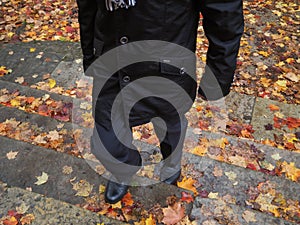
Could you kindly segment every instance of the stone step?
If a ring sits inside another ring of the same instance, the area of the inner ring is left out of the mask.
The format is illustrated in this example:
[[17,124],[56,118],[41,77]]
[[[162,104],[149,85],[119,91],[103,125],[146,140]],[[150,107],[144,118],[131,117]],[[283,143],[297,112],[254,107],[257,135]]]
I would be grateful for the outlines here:
[[191,217],[197,221],[197,224],[210,225],[228,224],[241,225],[247,225],[245,224],[254,225],[291,225],[296,223],[291,222],[262,213],[255,210],[240,207],[236,205],[227,203],[222,200],[215,200],[204,198],[197,198],[195,201],[193,211],[192,209]]
[[[103,193],[99,190],[106,185],[106,179],[107,175],[101,167],[96,167],[94,162],[75,157],[70,155],[57,152],[34,145],[0,136],[1,149],[0,152],[0,180],[6,183],[10,186],[18,187],[23,189],[30,188],[33,192],[45,195],[45,196],[69,203],[70,204],[84,206],[92,201],[103,206]],[[141,210],[149,210],[159,203],[163,207],[167,206],[166,199],[169,197],[175,195],[179,202],[182,192],[189,192],[189,191],[170,185],[153,181],[143,177],[136,176],[129,189],[136,207]],[[41,185],[36,184],[38,175],[39,177],[45,172],[48,176],[47,182]],[[192,203],[185,203],[185,212],[187,216],[191,213]],[[19,152],[14,159],[8,159],[8,152]],[[84,184],[87,189],[79,189],[79,191],[75,191],[76,187],[80,187],[80,184]],[[72,170],[68,173],[62,172],[66,166]],[[87,197],[82,197],[83,194],[77,194],[81,191],[85,193]]]
[[[82,58],[81,54],[80,43],[69,42],[51,41],[44,41],[40,42],[17,43],[9,44],[2,44],[1,47],[0,60],[1,58],[1,66],[5,66],[9,69],[12,69],[12,73],[8,75],[1,77],[1,79],[9,81],[14,82],[16,77],[25,76],[27,84],[33,84],[37,82],[42,81],[42,75],[49,73],[51,74],[57,66],[61,61],[73,61]],[[35,74],[39,75],[36,79],[31,76]]]
[[[218,125],[223,123],[222,132],[235,136],[244,137],[250,139],[283,149],[300,152],[300,141],[299,137],[300,127],[299,123],[300,119],[300,106],[295,104],[289,104],[272,100],[231,92],[225,99],[225,101],[216,103],[210,103],[203,101],[200,99],[196,99],[192,109],[186,114],[189,119],[189,123],[191,127],[198,128],[208,131],[215,132],[217,127],[214,121],[219,121]],[[227,121],[223,118],[229,117]],[[245,133],[240,133],[242,129]]]
[[127,224],[120,221],[109,218],[78,207],[55,199],[46,197],[46,196],[25,190],[20,188],[12,187],[5,187],[3,183],[0,194],[0,223],[6,219],[10,220],[12,216],[7,216],[8,212],[11,211],[18,212],[23,214],[20,219],[24,222],[25,218],[29,219],[31,225],[62,224],[107,224],[111,225],[120,224]]
[[[284,149],[280,149],[259,143],[255,141],[244,138],[240,138],[232,136],[227,135],[223,133],[216,133],[203,131],[200,134],[195,132],[194,128],[189,127],[187,131],[185,146],[185,150],[189,152],[194,152],[195,148],[200,145],[205,149],[205,145],[201,145],[201,140],[207,140],[212,143],[217,142],[210,145],[214,147],[218,147],[223,144],[226,151],[218,151],[214,153],[209,151],[209,150],[201,152],[203,156],[208,156],[212,158],[218,158],[219,155],[225,156],[224,161],[238,166],[247,167],[254,170],[259,170],[263,172],[269,172],[274,171],[280,162],[294,163],[295,167],[300,168],[300,154],[297,152],[289,151]],[[238,161],[240,160],[247,159],[246,162]],[[234,151],[227,151],[231,149],[234,149]],[[269,175],[275,175],[277,174],[271,173]],[[252,166],[248,167],[250,163]]]
[[[200,195],[196,197],[196,201],[202,201],[201,198],[220,199],[228,203],[234,204],[245,210],[250,208],[278,217],[299,223],[300,221],[300,208],[299,204],[300,194],[300,186],[296,183],[279,177],[269,176],[268,174],[260,173],[252,170],[248,170],[243,168],[216,161],[206,157],[201,157],[188,153],[184,153],[182,164],[182,172],[185,177],[192,177],[196,182],[195,186]],[[195,210],[200,207],[195,202],[194,207]]]
[[[45,116],[52,117],[58,120],[63,122],[65,121],[77,123],[78,125],[85,126],[90,126],[91,122],[87,124],[84,121],[83,117],[89,113],[91,117],[91,111],[92,103],[88,100],[80,99],[54,93],[43,90],[34,89],[29,87],[7,81],[0,81],[0,91],[2,90],[3,94],[1,95],[3,96],[2,105],[11,107],[35,114],[39,114]],[[33,98],[30,103],[25,100],[28,98]],[[11,102],[16,100],[17,104],[13,105],[12,106]],[[53,106],[51,105],[56,104]]]

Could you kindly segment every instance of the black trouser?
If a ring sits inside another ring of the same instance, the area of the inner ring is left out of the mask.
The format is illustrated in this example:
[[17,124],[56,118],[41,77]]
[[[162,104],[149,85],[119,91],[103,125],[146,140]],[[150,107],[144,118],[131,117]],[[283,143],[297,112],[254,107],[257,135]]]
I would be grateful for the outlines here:
[[[92,140],[92,152],[103,165],[109,171],[116,177],[122,179],[129,178],[139,170],[141,165],[141,158],[140,154],[132,143],[133,139],[131,130],[126,127],[125,122],[121,125],[119,124],[115,131],[112,126],[108,129],[100,124],[96,123]],[[181,159],[184,140],[187,127],[187,121],[185,116],[178,116],[175,118],[165,118],[162,123],[162,120],[152,119],[155,131],[160,141],[160,146],[164,161],[161,173],[161,179],[164,180],[171,176],[179,170],[181,165]]]

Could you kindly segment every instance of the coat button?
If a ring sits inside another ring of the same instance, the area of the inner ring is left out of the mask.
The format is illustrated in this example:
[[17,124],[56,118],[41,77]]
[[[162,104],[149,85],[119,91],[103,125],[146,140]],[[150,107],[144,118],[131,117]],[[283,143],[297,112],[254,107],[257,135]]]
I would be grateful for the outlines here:
[[128,76],[124,76],[123,79],[124,82],[126,83],[130,81],[130,77]]
[[120,43],[123,44],[123,45],[128,43],[128,37],[124,36],[120,38]]
[[180,69],[180,74],[185,74],[186,73],[186,69],[183,67],[181,68]]

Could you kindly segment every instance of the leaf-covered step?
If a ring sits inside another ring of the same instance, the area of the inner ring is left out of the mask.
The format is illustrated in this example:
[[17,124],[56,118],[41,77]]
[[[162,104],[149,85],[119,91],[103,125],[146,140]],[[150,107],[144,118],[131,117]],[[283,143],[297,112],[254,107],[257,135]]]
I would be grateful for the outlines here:
[[18,220],[22,224],[40,225],[43,224],[106,224],[110,225],[121,224],[127,224],[120,221],[95,213],[61,201],[46,197],[43,195],[26,190],[14,187],[2,187],[0,195],[0,223],[7,224],[17,224]]
[[[142,177],[135,177],[132,185],[129,190],[130,195],[116,205],[111,205],[104,202],[103,190],[106,184],[105,176],[99,176],[104,173],[107,176],[103,168],[94,162],[78,158],[70,155],[57,152],[23,142],[10,139],[4,137],[0,137],[1,144],[0,151],[0,180],[11,186],[19,187],[24,189],[29,188],[34,192],[72,204],[75,204],[89,210],[115,218],[128,221],[136,218],[136,221],[145,220],[149,219],[150,215],[158,217],[156,221],[161,221],[163,212],[168,209],[168,204],[176,202],[178,212],[183,218],[190,213],[192,204],[184,195],[191,196],[188,190],[181,189],[175,186],[154,182]],[[14,168],[13,170],[8,168]]]
[[300,105],[293,104],[289,104],[272,100],[260,98],[257,98],[253,110],[253,117],[251,123],[255,131],[253,134],[254,138],[258,140],[263,140],[268,143],[279,148],[284,149],[288,149],[292,151],[296,151],[300,152]]
[[196,219],[197,224],[221,224],[250,225],[269,225],[273,224],[280,225],[291,225],[296,223],[291,222],[278,218],[247,208],[242,208],[237,205],[228,203],[221,199],[215,200],[216,199],[200,198],[196,198],[193,209],[191,215],[192,218]]
[[69,96],[65,96],[54,93],[49,92],[42,90],[36,90],[26,86],[22,86],[14,83],[4,81],[0,81],[0,104],[4,106],[15,108],[29,113],[38,114],[44,116],[53,118],[58,120],[62,122],[73,122],[85,127],[92,127],[92,114],[91,110],[92,106],[91,99],[89,96],[86,100],[73,98]]
[[229,203],[235,204],[242,207],[255,209],[272,215],[275,217],[280,217],[289,221],[300,222],[300,207],[299,203],[300,195],[300,188],[299,184],[279,177],[269,176],[268,174],[260,173],[252,170],[248,170],[240,167],[219,162],[206,157],[199,157],[189,153],[184,153],[182,165],[182,172],[185,177],[195,180],[194,181],[192,186],[197,190],[199,198],[221,199]]
[[298,182],[300,181],[300,154],[297,152],[290,151],[273,147],[255,142],[250,140],[237,138],[219,133],[205,132],[201,132],[201,134],[195,133],[195,129],[189,128],[188,129],[185,145],[185,151],[201,156],[205,156],[213,159],[249,169],[262,172],[274,176],[281,176],[293,181]]
[[0,105],[1,114],[0,123],[0,135],[14,139],[30,143],[48,148],[61,152],[63,152],[78,156],[86,154],[85,150],[90,148],[90,137],[92,130],[83,128],[73,124],[59,121],[54,119],[36,114],[30,114],[18,109],[5,107]]

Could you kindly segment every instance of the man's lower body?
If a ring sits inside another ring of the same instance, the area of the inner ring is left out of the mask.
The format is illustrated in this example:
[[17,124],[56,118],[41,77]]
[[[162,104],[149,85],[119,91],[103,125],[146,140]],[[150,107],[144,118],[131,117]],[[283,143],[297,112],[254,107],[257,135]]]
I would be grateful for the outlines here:
[[[133,139],[131,128],[129,130],[124,120],[121,124],[119,120],[118,125],[111,126],[110,128],[104,127],[103,125],[96,123],[92,140],[92,152],[112,175],[106,188],[105,197],[107,202],[111,203],[115,203],[121,199],[126,194],[131,178],[142,166],[142,159],[140,154],[136,148],[132,143]],[[160,180],[169,184],[175,184],[180,176],[181,161],[184,139],[187,127],[187,121],[184,115],[180,116],[178,114],[172,118],[155,118],[151,120],[153,124],[156,134],[160,141],[160,145],[161,153],[163,158],[160,176]]]

